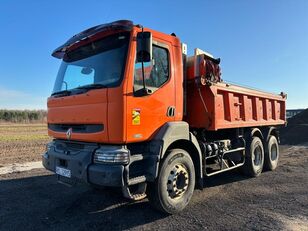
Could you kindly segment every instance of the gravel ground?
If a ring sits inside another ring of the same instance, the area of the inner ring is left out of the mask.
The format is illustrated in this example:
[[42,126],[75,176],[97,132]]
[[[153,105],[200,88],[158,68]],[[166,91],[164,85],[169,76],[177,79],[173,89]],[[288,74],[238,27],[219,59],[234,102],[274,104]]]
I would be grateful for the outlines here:
[[308,230],[308,146],[283,146],[281,150],[281,158],[280,165],[275,172],[264,172],[260,177],[251,179],[242,176],[236,171],[216,176],[205,180],[206,187],[202,191],[196,190],[189,206],[181,214],[166,216],[152,209],[146,199],[139,202],[129,202],[121,197],[121,193],[113,189],[107,189],[103,191],[98,191],[90,188],[86,185],[78,185],[74,187],[68,187],[56,183],[56,177],[43,169],[39,169],[23,172],[0,175],[0,230],[121,230],[125,229],[134,230],[249,230]]

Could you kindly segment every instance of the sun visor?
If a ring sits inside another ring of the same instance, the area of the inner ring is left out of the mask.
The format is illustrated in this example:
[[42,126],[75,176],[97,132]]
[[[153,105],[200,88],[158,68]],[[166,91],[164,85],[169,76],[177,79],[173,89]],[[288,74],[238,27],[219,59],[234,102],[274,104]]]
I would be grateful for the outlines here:
[[73,45],[78,43],[98,33],[110,30],[122,30],[129,31],[131,30],[133,26],[133,22],[128,20],[121,20],[117,21],[105,24],[98,25],[90,28],[79,33],[70,38],[69,40],[59,47],[52,52],[52,56],[56,58],[62,59],[67,49]]

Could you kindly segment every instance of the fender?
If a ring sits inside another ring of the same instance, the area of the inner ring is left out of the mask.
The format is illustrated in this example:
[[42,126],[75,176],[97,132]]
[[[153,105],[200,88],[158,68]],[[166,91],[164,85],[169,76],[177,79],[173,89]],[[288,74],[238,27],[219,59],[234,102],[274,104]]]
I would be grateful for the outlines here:
[[256,133],[259,134],[260,137],[263,141],[264,139],[264,138],[263,134],[259,128],[253,128],[249,130],[250,131],[246,133],[250,133],[246,135],[250,135],[250,137],[254,136]]
[[188,123],[181,121],[177,122],[168,122],[161,127],[158,132],[155,136],[153,140],[162,141],[163,143],[162,149],[160,155],[161,159],[162,158],[166,152],[168,147],[174,142],[180,140],[190,140],[190,136],[189,127]]
[[266,136],[264,140],[267,142],[269,139],[271,135],[277,136],[276,137],[278,141],[278,143],[280,143],[279,134],[278,128],[274,127],[270,127],[265,129],[264,128],[264,132],[263,130],[265,136]]
[[199,180],[198,184],[202,184],[199,182],[203,182],[202,158],[202,153],[198,142],[196,138],[189,130],[189,126],[187,122],[181,121],[177,121],[173,122],[168,122],[161,127],[151,142],[151,152],[158,155],[158,160],[155,171],[155,179],[158,175],[159,163],[161,159],[163,159],[166,152],[171,145],[178,141],[188,141],[190,145],[195,149],[195,152],[190,154],[195,161],[195,165],[196,172],[196,176]]

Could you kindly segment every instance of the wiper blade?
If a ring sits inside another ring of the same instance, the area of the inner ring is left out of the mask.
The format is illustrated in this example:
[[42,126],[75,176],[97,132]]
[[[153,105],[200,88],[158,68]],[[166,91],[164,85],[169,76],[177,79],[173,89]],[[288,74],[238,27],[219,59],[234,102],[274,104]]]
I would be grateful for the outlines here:
[[105,88],[108,86],[101,84],[97,84],[99,83],[95,84],[91,84],[78,87],[75,89],[94,89]]
[[72,91],[75,95],[75,89],[86,89],[84,90],[94,89],[105,88],[108,86],[101,84],[88,84],[90,85],[86,85],[75,88],[71,90],[64,90],[52,93],[51,96],[68,96],[72,94]]
[[61,91],[55,92],[51,94],[51,96],[60,95],[67,96],[71,94],[71,91],[67,90],[63,90]]

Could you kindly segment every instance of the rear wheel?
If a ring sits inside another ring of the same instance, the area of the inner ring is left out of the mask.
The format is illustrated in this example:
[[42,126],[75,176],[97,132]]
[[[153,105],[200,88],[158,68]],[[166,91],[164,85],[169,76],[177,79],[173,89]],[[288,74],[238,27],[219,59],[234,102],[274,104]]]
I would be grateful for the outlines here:
[[260,175],[263,169],[264,161],[264,151],[263,144],[260,138],[258,137],[252,137],[250,142],[247,143],[246,147],[245,158],[245,162],[242,168],[242,172],[247,176],[256,177]]
[[269,138],[268,142],[267,142],[265,154],[265,159],[264,166],[266,170],[274,170],[276,169],[278,165],[279,155],[279,147],[277,139],[275,136],[271,135]]
[[186,207],[190,200],[192,196],[194,190],[195,182],[195,172],[193,162],[191,158],[188,153],[184,150],[180,149],[174,149],[169,152],[167,156],[163,161],[160,169],[158,178],[152,183],[148,183],[148,197],[151,204],[157,209],[164,212],[169,214],[173,214],[177,213],[181,211]]

